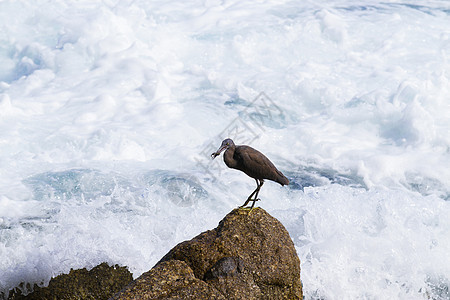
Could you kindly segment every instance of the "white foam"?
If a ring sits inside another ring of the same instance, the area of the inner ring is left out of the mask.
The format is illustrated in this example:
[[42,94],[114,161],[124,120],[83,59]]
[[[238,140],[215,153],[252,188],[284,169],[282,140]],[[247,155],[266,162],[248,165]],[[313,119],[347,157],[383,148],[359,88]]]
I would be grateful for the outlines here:
[[[92,267],[103,261],[127,265],[136,277],[153,266],[173,245],[216,226],[220,219],[254,190],[254,181],[244,174],[226,169],[220,157],[211,163],[209,154],[218,148],[221,139],[230,134],[238,144],[249,142],[271,158],[292,181],[289,189],[267,181],[261,193],[261,205],[281,220],[291,234],[302,262],[302,276],[306,298],[422,299],[427,294],[437,299],[448,297],[449,201],[450,190],[449,79],[449,36],[447,3],[439,0],[425,3],[344,1],[295,2],[227,1],[181,2],[175,0],[162,2],[92,1],[38,3],[10,1],[0,2],[0,188],[0,290],[7,290],[23,282],[46,284],[51,276],[77,268]],[[252,101],[263,91],[269,99]]]
[[[309,295],[317,294],[333,299],[344,295],[349,298],[360,298],[365,297],[371,299],[382,297],[406,299],[407,297],[421,299],[433,283],[431,279],[436,273],[445,274],[449,272],[448,265],[441,262],[450,240],[441,235],[443,229],[447,232],[449,204],[435,197],[421,197],[416,195],[375,189],[369,192],[362,190],[356,190],[336,185],[326,188],[309,188],[295,201],[289,203],[290,210],[276,210],[275,214],[287,227],[293,238],[302,261],[303,284]],[[426,256],[431,259],[421,259]]]

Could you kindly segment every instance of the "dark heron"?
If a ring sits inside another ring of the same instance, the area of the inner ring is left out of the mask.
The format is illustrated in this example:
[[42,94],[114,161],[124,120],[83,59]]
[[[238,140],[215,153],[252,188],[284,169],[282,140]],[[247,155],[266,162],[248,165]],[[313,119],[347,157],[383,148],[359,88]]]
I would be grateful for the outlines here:
[[219,149],[215,152],[211,154],[212,159],[219,155],[222,151],[226,150],[224,154],[224,162],[229,168],[233,168],[242,171],[256,180],[257,188],[253,191],[245,202],[241,207],[245,207],[251,200],[253,202],[250,208],[254,207],[256,201],[258,201],[258,194],[261,188],[264,183],[264,179],[272,180],[282,185],[288,185],[289,181],[274,165],[265,155],[251,147],[244,145],[238,145],[237,147],[231,139],[227,138],[222,143]]

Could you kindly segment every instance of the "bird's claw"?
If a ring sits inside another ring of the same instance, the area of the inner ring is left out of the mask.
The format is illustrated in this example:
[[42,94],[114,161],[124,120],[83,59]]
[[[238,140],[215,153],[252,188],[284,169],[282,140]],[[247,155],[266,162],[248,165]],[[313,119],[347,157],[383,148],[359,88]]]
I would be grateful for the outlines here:
[[239,206],[238,209],[246,210],[250,210],[253,209],[249,207]]

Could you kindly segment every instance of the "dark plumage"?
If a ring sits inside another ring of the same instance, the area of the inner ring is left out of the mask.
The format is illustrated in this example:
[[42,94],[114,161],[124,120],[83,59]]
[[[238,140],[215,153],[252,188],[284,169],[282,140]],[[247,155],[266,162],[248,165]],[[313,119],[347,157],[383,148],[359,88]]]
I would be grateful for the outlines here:
[[215,152],[211,154],[213,159],[223,151],[226,150],[224,154],[224,162],[229,168],[233,168],[242,171],[256,180],[257,187],[251,194],[246,201],[241,207],[243,207],[247,205],[249,201],[253,201],[251,207],[252,209],[256,201],[261,200],[257,198],[260,189],[264,183],[264,179],[272,180],[282,185],[288,185],[289,181],[274,165],[265,155],[253,148],[245,145],[240,145],[236,146],[232,140],[228,138],[223,141],[220,148]]

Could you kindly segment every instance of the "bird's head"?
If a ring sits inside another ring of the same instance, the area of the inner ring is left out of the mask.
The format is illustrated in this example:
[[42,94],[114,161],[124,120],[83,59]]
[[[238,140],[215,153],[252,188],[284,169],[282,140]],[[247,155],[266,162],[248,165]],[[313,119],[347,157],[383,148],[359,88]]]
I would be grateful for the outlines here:
[[223,151],[226,150],[235,145],[233,141],[229,138],[228,138],[224,140],[223,141],[221,145],[217,151],[211,154],[212,159],[213,159],[217,156]]

